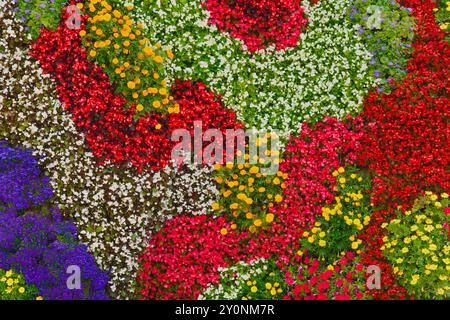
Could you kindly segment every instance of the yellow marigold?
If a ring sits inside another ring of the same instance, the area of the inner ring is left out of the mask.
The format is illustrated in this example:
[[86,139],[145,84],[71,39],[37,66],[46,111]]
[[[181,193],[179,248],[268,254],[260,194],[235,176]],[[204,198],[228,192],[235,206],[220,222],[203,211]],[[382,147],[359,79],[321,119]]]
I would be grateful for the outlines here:
[[269,212],[266,216],[266,218],[265,218],[267,223],[272,223],[274,219],[274,214],[270,213]]

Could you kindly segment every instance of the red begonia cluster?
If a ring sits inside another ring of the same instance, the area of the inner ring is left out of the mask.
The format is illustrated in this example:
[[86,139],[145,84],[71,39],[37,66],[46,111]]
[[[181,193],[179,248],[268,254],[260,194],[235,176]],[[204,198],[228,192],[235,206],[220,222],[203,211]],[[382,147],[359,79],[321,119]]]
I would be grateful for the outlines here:
[[204,4],[211,14],[209,22],[216,25],[221,31],[230,33],[230,35],[243,41],[251,52],[274,44],[278,50],[296,46],[299,36],[306,26],[307,22],[304,16],[300,0],[280,0],[276,1],[270,0],[207,0]]
[[244,241],[248,234],[230,230],[225,235],[220,231],[226,224],[224,217],[216,218],[200,215],[195,217],[178,216],[166,223],[158,233],[151,240],[148,247],[140,259],[141,267],[137,280],[138,295],[144,299],[196,299],[209,283],[217,283],[219,279],[218,267],[225,267],[240,260],[248,258]]

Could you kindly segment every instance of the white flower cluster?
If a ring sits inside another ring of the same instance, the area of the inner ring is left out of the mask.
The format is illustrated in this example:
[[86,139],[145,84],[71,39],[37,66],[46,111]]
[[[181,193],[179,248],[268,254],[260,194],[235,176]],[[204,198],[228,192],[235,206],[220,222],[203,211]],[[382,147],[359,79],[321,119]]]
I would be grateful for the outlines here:
[[370,52],[364,47],[358,34],[357,26],[352,25],[348,17],[348,10],[352,0],[321,0],[318,5],[310,6],[308,1],[304,1],[305,13],[309,21],[307,29],[301,35],[297,47],[279,51],[272,47],[252,53],[245,50],[243,43],[227,34],[221,32],[213,25],[208,24],[209,12],[201,5],[202,0],[191,1],[165,1],[148,3],[149,1],[134,1],[137,7],[134,14],[135,19],[143,23],[151,39],[155,39],[174,50],[175,57],[167,67],[171,83],[177,78],[199,80],[210,86],[216,93],[223,94],[223,100],[226,106],[235,110],[239,119],[244,121],[247,127],[255,127],[259,129],[279,129],[287,136],[298,131],[303,121],[313,122],[321,120],[325,115],[343,119],[348,113],[357,114],[368,91],[378,83],[369,73],[368,63],[371,58]]
[[268,268],[266,259],[262,258],[252,260],[248,263],[240,261],[235,265],[225,268],[217,268],[220,275],[220,279],[225,279],[229,284],[225,286],[221,282],[217,285],[209,284],[205,290],[198,296],[198,300],[240,300],[242,297],[241,287],[246,287],[249,280],[257,278],[261,274],[267,273]]
[[80,240],[87,245],[100,267],[104,270],[110,272],[111,279],[110,286],[112,297],[131,298],[132,286],[139,256],[146,247],[149,236],[168,219],[176,214],[203,214],[212,213],[211,205],[217,198],[219,193],[211,175],[212,167],[187,166],[180,170],[168,166],[164,171],[138,174],[133,169],[121,170],[112,165],[98,166],[92,154],[86,149],[83,135],[78,133],[71,119],[57,99],[54,86],[49,76],[42,74],[39,63],[31,59],[28,52],[30,38],[26,36],[22,27],[12,14],[12,0],[0,0],[0,105],[0,140],[6,140],[13,144],[33,149],[40,160],[40,164],[51,180],[56,202],[65,216],[73,219],[76,224]]

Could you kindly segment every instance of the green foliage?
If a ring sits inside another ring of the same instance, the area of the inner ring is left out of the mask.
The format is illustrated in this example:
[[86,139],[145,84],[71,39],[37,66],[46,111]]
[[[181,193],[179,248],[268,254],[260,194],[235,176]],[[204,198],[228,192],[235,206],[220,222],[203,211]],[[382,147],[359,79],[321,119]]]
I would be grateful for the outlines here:
[[67,2],[62,0],[53,0],[49,1],[39,0],[17,0],[17,10],[16,14],[18,18],[22,20],[33,39],[36,39],[39,35],[40,28],[45,27],[45,28],[55,30],[60,21],[61,11]]
[[446,34],[446,38],[445,36],[446,41],[450,42],[450,1],[440,0],[441,1],[437,1],[437,5],[434,11],[436,18],[436,20],[442,31],[443,30]]

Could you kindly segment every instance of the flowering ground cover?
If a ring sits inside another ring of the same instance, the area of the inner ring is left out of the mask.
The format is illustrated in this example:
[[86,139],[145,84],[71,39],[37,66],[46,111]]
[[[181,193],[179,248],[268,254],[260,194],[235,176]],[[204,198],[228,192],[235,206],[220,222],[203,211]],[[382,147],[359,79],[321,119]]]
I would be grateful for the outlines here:
[[249,300],[450,299],[450,94],[450,2],[440,0],[160,0],[67,0],[0,0],[0,299],[44,300],[61,299],[237,299]]

